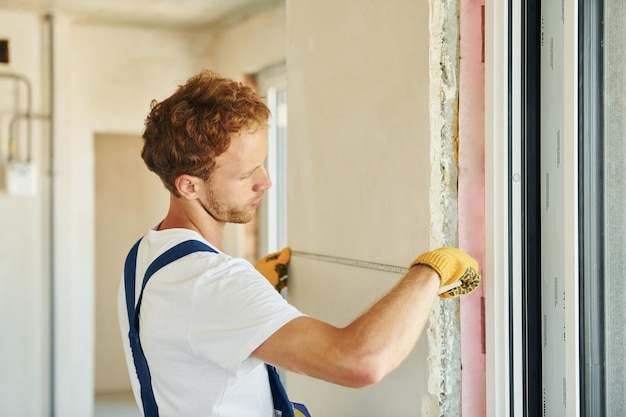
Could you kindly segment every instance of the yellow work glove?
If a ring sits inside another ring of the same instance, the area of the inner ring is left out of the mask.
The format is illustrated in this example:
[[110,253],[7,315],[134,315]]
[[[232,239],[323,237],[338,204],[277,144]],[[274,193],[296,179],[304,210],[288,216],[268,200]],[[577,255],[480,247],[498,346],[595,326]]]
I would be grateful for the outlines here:
[[468,294],[475,290],[478,286],[481,278],[477,261],[461,250],[457,248],[444,247],[423,254],[416,258],[411,265],[423,264],[428,266],[435,270],[440,276],[440,287],[439,296],[442,298],[453,298]]
[[287,247],[278,252],[272,253],[265,256],[255,263],[255,267],[279,292],[287,286],[287,269],[290,259],[291,252],[289,247]]

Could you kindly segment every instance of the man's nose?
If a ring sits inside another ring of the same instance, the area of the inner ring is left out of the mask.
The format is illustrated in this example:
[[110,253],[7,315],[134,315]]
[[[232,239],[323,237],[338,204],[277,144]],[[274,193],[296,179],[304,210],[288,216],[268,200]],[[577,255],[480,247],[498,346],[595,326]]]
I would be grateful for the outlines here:
[[254,192],[255,191],[263,191],[268,189],[272,186],[272,182],[269,173],[265,167],[261,168],[260,173],[261,177],[259,181],[255,186]]

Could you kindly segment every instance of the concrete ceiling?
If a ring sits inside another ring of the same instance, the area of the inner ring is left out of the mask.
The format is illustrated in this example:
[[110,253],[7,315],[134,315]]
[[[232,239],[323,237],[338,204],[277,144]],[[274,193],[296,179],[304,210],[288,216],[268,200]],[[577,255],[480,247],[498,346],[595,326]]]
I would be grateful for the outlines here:
[[74,16],[80,21],[91,23],[101,23],[181,28],[220,27],[231,25],[265,9],[285,1],[283,0],[0,0],[0,9],[10,9],[43,13],[58,12]]

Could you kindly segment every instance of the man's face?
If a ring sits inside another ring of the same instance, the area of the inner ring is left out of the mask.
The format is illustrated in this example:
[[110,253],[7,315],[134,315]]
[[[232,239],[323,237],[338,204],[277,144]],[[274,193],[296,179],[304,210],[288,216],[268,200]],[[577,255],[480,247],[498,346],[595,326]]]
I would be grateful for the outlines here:
[[271,183],[268,173],[263,164],[267,155],[268,146],[266,129],[258,129],[253,133],[243,132],[233,137],[229,148],[224,153],[217,157],[215,169],[207,183],[206,191],[200,200],[206,210],[212,217],[221,222],[240,223],[247,223],[253,219],[257,210],[261,203],[265,190],[270,189]]

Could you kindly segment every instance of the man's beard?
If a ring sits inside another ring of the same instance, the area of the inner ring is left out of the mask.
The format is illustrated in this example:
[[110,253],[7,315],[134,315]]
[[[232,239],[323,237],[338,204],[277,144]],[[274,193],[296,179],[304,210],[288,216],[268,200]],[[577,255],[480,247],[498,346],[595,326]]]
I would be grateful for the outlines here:
[[232,205],[229,205],[219,202],[213,193],[209,191],[206,201],[200,200],[203,207],[208,214],[215,219],[221,222],[228,223],[237,223],[241,224],[250,222],[255,216],[256,210],[249,206],[244,208]]

